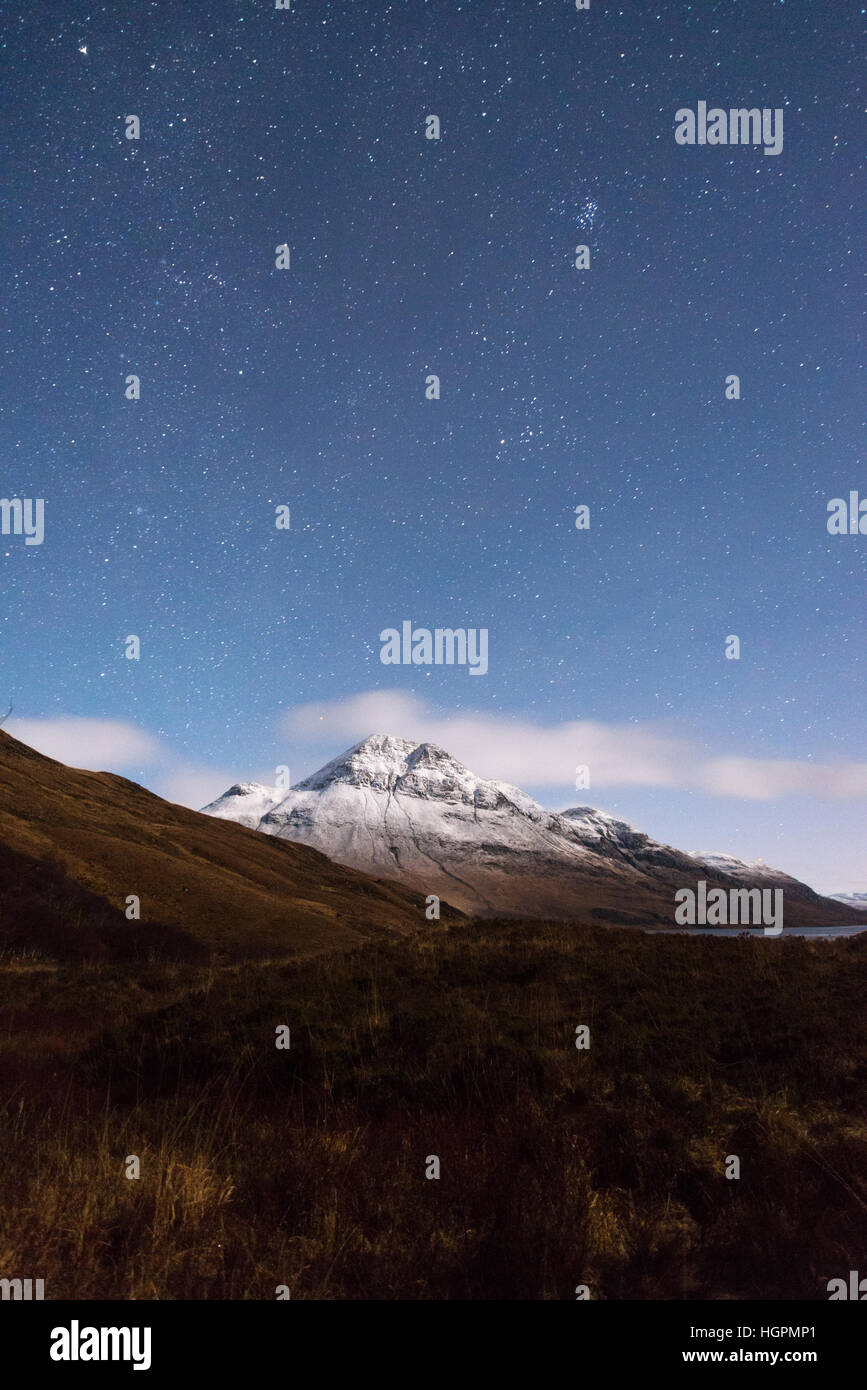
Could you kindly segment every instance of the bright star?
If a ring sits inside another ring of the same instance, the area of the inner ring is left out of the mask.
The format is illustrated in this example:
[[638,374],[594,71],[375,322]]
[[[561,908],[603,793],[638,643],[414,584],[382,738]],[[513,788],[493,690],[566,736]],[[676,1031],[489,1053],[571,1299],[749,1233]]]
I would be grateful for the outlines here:
[[86,55],[87,53],[87,47],[86,45],[79,48],[78,51],[82,54]]

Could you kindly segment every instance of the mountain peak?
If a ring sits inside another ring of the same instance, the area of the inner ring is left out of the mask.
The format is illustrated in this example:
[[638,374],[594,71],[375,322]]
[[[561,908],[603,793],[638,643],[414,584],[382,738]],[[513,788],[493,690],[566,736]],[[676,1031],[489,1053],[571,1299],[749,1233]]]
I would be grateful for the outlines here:
[[330,784],[342,782],[357,786],[368,786],[383,790],[391,789],[396,779],[406,771],[408,758],[418,746],[414,741],[376,732],[343,752],[296,786],[295,790],[320,790]]
[[204,813],[223,819],[232,820],[253,829],[257,828],[263,816],[279,803],[285,795],[285,790],[253,782],[240,782],[234,784],[219,798],[202,809]]
[[727,884],[776,882],[786,886],[788,919],[799,913],[805,924],[825,919],[836,909],[784,874],[724,857],[697,858],[660,843],[616,817],[585,805],[551,813],[516,786],[479,777],[435,743],[373,732],[288,791],[237,786],[206,810],[255,827],[264,833],[311,846],[344,865],[436,895],[462,909],[476,913],[585,918],[588,913],[604,920],[670,922],[677,890],[700,878]]
[[430,742],[419,742],[389,734],[375,733],[345,751],[294,787],[295,792],[318,791],[340,784],[439,800],[464,800],[472,804],[479,789],[488,786],[437,744]]
[[433,767],[445,765],[460,766],[452,756],[440,746],[430,742],[423,742],[415,747],[408,759],[408,763],[414,767]]
[[374,733],[366,737],[343,755],[356,754],[363,756],[380,756],[397,760],[405,758],[408,752],[418,746],[415,741],[386,733]]

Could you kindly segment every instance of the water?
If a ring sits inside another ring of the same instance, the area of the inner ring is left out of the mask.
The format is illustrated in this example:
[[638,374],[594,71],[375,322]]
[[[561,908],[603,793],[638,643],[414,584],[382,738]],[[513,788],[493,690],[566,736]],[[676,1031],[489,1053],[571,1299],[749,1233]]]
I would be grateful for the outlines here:
[[818,939],[834,939],[851,936],[867,930],[867,922],[863,925],[842,925],[822,927],[784,927],[783,932],[774,937],[766,938],[762,927],[692,927],[644,929],[646,934],[704,935],[715,937],[739,937],[741,933],[775,941],[787,936],[800,936]]

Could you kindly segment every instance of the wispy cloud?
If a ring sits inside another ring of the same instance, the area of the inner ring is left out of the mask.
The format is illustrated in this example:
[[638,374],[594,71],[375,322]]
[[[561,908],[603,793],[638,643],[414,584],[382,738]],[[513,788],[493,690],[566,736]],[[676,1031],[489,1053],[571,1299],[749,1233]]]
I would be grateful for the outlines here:
[[230,772],[196,763],[178,756],[166,741],[129,722],[87,717],[63,716],[50,718],[12,718],[4,727],[12,736],[45,755],[76,768],[144,776],[152,789],[168,800],[196,809],[218,796],[233,780]]
[[361,694],[344,699],[300,705],[286,712],[281,723],[284,734],[331,751],[328,756],[376,731],[439,744],[481,776],[525,786],[575,789],[576,765],[589,766],[592,788],[637,787],[681,789],[749,800],[771,800],[794,794],[808,794],[819,798],[846,799],[867,796],[867,763],[756,759],[733,754],[709,754],[689,738],[646,724],[608,724],[598,721],[573,721],[547,726],[530,721],[485,713],[447,713],[437,710],[419,697],[402,692],[381,691]]
[[[796,795],[843,801],[867,796],[867,763],[752,758],[719,751],[712,753],[682,735],[647,724],[614,724],[585,720],[543,725],[529,720],[479,712],[445,712],[415,695],[397,691],[375,691],[337,700],[300,705],[286,711],[279,721],[282,733],[294,741],[299,763],[308,763],[308,770],[373,732],[386,732],[441,745],[481,776],[526,787],[560,789],[575,800],[576,766],[587,765],[593,791],[620,787],[672,789],[751,801],[768,801]],[[72,766],[135,775],[165,798],[196,809],[214,799],[236,779],[233,773],[181,757],[165,740],[127,721],[67,716],[11,719],[5,727],[15,737],[51,757]]]
[[19,718],[10,720],[5,728],[14,737],[45,755],[74,767],[117,771],[150,763],[161,753],[161,742],[156,737],[128,722],[93,718],[68,716],[52,718]]
[[193,763],[179,763],[172,767],[165,769],[157,774],[154,781],[155,788],[161,796],[170,801],[197,810],[218,798],[236,779],[231,773],[204,767]]

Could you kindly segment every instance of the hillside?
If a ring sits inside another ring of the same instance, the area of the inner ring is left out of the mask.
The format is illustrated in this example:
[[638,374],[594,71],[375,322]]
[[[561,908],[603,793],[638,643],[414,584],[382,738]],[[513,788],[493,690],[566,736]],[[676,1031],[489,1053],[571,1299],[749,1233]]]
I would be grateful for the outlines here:
[[[0,733],[0,1274],[37,1270],[51,1299],[272,1299],[279,1283],[297,1300],[572,1299],[580,1282],[598,1299],[825,1299],[828,1280],[857,1267],[863,1245],[867,933],[838,941],[727,939],[658,935],[572,921],[468,920],[446,909],[440,923],[427,923],[421,897],[334,864],[313,849],[171,805],[117,776],[72,771]],[[127,922],[121,906],[130,891],[141,894],[142,921]],[[140,1180],[126,1181],[125,1155],[141,1159]],[[730,1154],[743,1162],[742,1181],[726,1180]],[[291,1047],[274,1046],[278,1027],[290,1028]],[[575,1047],[578,1026],[588,1027],[588,1048]],[[428,1179],[430,1155],[442,1165],[437,1182]]]
[[[481,920],[288,962],[247,962],[217,970],[191,965],[29,967],[25,961],[0,965],[0,1237],[5,1273],[36,1271],[47,1279],[47,1298],[274,1300],[276,1284],[288,1285],[292,1300],[566,1300],[584,1282],[594,1299],[827,1299],[827,1280],[864,1267],[867,935],[834,941],[697,938],[537,922]],[[124,1181],[124,1155],[141,1156],[141,1181]],[[291,1025],[291,1051],[274,1048],[275,1024]],[[741,1159],[740,1181],[726,1179],[728,1155]],[[575,1048],[575,1029],[589,1026],[589,1048]],[[425,1176],[431,1154],[441,1163],[439,1180]]]
[[210,815],[256,827],[268,836],[313,846],[340,863],[442,898],[472,915],[580,919],[635,925],[673,926],[676,890],[695,887],[699,880],[725,888],[781,888],[783,893],[785,925],[863,924],[867,918],[850,905],[824,899],[798,880],[763,863],[748,864],[723,854],[695,855],[661,843],[623,821],[586,805],[551,813],[518,787],[478,777],[440,746],[377,733],[349,749],[288,791],[249,783],[237,784],[204,809]]
[[[38,947],[61,957],[147,955],[152,949],[184,959],[314,953],[420,928],[425,922],[423,898],[395,883],[376,883],[362,873],[335,865],[317,850],[264,836],[227,821],[219,821],[162,800],[135,783],[110,773],[77,771],[40,754],[0,730],[0,945]],[[127,920],[124,907],[129,894],[140,898],[140,921]]]

